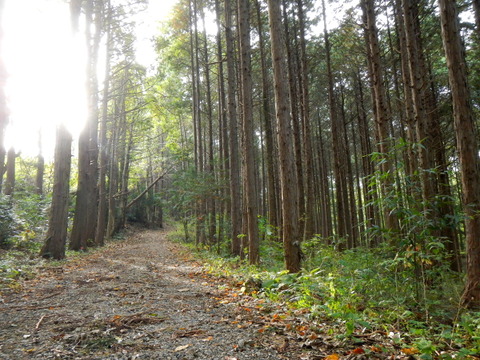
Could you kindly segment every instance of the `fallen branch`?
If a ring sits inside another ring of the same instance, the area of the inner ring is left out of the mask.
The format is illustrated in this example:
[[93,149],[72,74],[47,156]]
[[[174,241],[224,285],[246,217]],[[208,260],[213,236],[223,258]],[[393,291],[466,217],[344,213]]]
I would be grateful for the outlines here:
[[129,203],[126,205],[126,209],[128,209],[144,196],[152,187],[166,175],[168,174],[171,168],[170,168],[167,170],[161,175],[154,180],[151,184],[147,186],[147,188]]
[[44,314],[39,320],[36,325],[35,327],[35,331],[37,331],[39,328],[42,322],[46,316],[46,314]]
[[53,306],[12,306],[1,308],[0,307],[0,312],[5,311],[13,311],[34,310],[50,309],[64,307],[64,305],[55,305]]

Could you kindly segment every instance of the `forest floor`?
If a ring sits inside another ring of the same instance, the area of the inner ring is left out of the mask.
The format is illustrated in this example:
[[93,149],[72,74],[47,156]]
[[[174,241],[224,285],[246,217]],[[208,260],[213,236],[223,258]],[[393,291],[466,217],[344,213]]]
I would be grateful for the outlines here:
[[[226,360],[257,359],[261,360],[286,359],[312,360],[321,359],[406,359],[414,357],[388,355],[372,352],[367,354],[337,345],[326,337],[319,337],[311,333],[300,338],[298,334],[309,326],[304,317],[277,315],[274,304],[243,294],[240,290],[241,284],[234,284],[233,280],[211,276],[182,246],[168,241],[165,230],[138,230],[129,234],[126,239],[109,243],[105,248],[99,249],[80,257],[63,262],[58,266],[51,265],[40,267],[33,279],[25,280],[18,289],[0,292],[0,359],[193,359]],[[373,350],[376,344],[369,344]]]

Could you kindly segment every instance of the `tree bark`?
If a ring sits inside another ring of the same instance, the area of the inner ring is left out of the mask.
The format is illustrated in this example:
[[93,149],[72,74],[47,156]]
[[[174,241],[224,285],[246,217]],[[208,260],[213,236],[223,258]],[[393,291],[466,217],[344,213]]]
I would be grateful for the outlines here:
[[[95,236],[97,213],[98,141],[98,133],[97,85],[96,68],[98,56],[98,50],[100,35],[100,30],[98,22],[99,12],[96,8],[93,0],[88,0],[86,4],[86,20],[87,24],[86,29],[87,53],[87,88],[88,106],[89,112],[86,124],[79,137],[78,180],[75,213],[70,242],[70,250],[76,250],[85,249],[89,245],[94,243]],[[94,13],[96,13],[95,18],[97,22],[95,25],[96,33],[92,35],[91,30],[94,20]]]
[[[385,176],[382,178],[380,186],[383,200],[387,197],[392,188],[393,178],[393,167],[390,159],[388,158],[390,154],[390,142],[389,127],[390,117],[386,102],[386,93],[383,78],[383,68],[381,64],[380,49],[376,24],[375,5],[373,0],[361,0],[361,4],[365,28],[365,36],[367,44],[367,48],[369,68],[369,72],[371,83],[375,122],[379,150],[383,158],[381,162],[380,169]],[[395,214],[391,210],[388,205],[383,204],[384,224],[386,229],[392,231],[398,230],[398,220]]]
[[64,125],[58,125],[56,132],[56,141],[54,163],[54,181],[52,199],[51,211],[49,219],[49,227],[46,236],[45,242],[39,255],[46,258],[61,259],[65,258],[65,247],[67,235],[69,199],[69,189],[71,161],[71,149],[72,139],[70,134]]
[[261,113],[263,121],[265,136],[265,155],[267,186],[267,204],[268,222],[275,230],[279,225],[279,218],[278,201],[276,181],[278,178],[278,169],[275,162],[275,151],[273,131],[271,104],[270,100],[271,94],[265,49],[265,38],[262,21],[261,10],[261,5],[259,0],[255,1],[256,6],[259,40],[259,46],[262,75],[262,102]]
[[248,254],[249,264],[257,264],[259,261],[259,257],[258,214],[258,193],[256,183],[256,171],[255,150],[253,120],[252,82],[251,69],[250,20],[248,0],[238,0],[238,18],[240,41],[240,68],[242,111],[243,150],[245,161],[245,190],[244,195],[247,218]]
[[269,19],[274,78],[275,99],[277,124],[277,140],[279,152],[280,164],[280,171],[282,202],[282,233],[284,248],[285,264],[287,269],[291,272],[296,272],[300,271],[301,261],[301,255],[300,246],[301,238],[299,230],[298,195],[296,170],[291,121],[292,121],[287,77],[286,78],[287,71],[285,41],[283,30],[281,23],[281,14],[279,1],[274,0],[268,0]]
[[297,55],[294,51],[293,41],[295,36],[295,32],[289,24],[290,20],[288,14],[288,5],[286,0],[282,0],[283,6],[283,18],[287,60],[288,77],[290,94],[291,120],[293,135],[295,160],[297,176],[298,206],[299,222],[299,230],[301,235],[303,235],[305,214],[305,195],[303,171],[302,155],[303,153],[302,138],[300,132],[300,115],[298,78]]
[[466,215],[465,224],[467,251],[466,283],[462,298],[462,304],[469,308],[480,309],[480,173],[478,153],[478,146],[469,89],[467,81],[467,71],[464,51],[460,34],[456,4],[455,0],[439,0],[443,44],[445,52],[449,75],[449,81],[452,95],[455,131],[457,142],[457,148],[461,169],[461,176],[463,195],[463,207]]
[[17,154],[13,146],[11,146],[8,151],[7,153],[6,174],[6,178],[4,192],[5,195],[13,195],[15,186],[15,175],[16,165],[15,165]]
[[110,80],[112,44],[111,28],[112,26],[112,9],[110,0],[107,0],[106,4],[107,8],[106,31],[107,35],[106,44],[105,69],[105,77],[103,85],[102,111],[101,120],[99,126],[99,162],[98,185],[98,200],[97,223],[95,238],[95,246],[104,246],[105,235],[107,228],[107,216],[108,212],[107,203],[107,195],[106,178],[108,162],[107,151],[107,131],[108,109],[110,93]]
[[239,148],[238,139],[238,129],[237,125],[238,121],[236,98],[236,86],[234,42],[231,0],[225,0],[225,26],[227,58],[227,93],[229,125],[230,169],[230,197],[231,205],[232,239],[231,250],[233,255],[241,256],[241,248],[239,235],[242,233],[241,204],[241,193]]
[[303,145],[304,170],[305,198],[305,207],[303,237],[305,239],[310,239],[314,234],[314,219],[315,215],[314,206],[314,202],[315,198],[314,194],[313,171],[313,152],[311,135],[310,112],[309,79],[309,73],[306,46],[306,32],[304,0],[297,0],[300,40],[299,42],[300,52],[299,58],[300,68],[300,87],[301,103],[300,101],[301,110]]
[[[201,14],[203,29],[203,57],[204,65],[206,94],[207,110],[208,138],[208,157],[206,167],[206,172],[211,180],[214,181],[215,177],[214,154],[214,143],[213,120],[212,98],[211,91],[210,62],[208,54],[208,42],[205,23],[205,15],[202,8]],[[207,221],[208,235],[207,244],[212,244],[215,238],[216,228],[216,218],[215,197],[211,195],[206,201]]]
[[346,159],[347,153],[344,130],[345,129],[342,118],[338,114],[337,104],[335,100],[337,97],[334,91],[334,77],[331,65],[331,56],[329,36],[327,29],[326,16],[325,1],[322,0],[324,27],[324,34],[326,53],[326,61],[328,84],[328,94],[330,115],[332,132],[333,164],[335,183],[336,206],[337,212],[337,227],[336,236],[342,241],[339,248],[344,248],[345,244],[342,242],[345,240],[349,243],[352,235],[350,221],[350,209],[348,196],[347,175],[347,166]]

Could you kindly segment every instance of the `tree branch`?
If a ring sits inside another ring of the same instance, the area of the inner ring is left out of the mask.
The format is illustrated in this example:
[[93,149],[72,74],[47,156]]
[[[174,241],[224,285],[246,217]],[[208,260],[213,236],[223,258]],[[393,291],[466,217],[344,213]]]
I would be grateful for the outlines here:
[[167,170],[153,181],[152,183],[147,186],[147,188],[129,203],[126,205],[126,209],[128,209],[132,206],[146,194],[152,187],[166,175],[167,175],[171,168],[170,168]]

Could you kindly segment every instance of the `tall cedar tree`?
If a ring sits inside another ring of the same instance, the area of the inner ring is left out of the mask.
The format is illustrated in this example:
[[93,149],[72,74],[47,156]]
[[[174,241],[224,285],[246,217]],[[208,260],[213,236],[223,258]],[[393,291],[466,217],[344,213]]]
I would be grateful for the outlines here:
[[227,97],[229,124],[230,167],[230,191],[232,232],[231,235],[232,240],[231,249],[233,255],[241,255],[241,249],[239,236],[242,232],[241,206],[240,167],[237,120],[236,89],[235,58],[235,50],[234,42],[232,5],[230,0],[225,0],[225,25],[227,69]]
[[458,155],[460,160],[464,210],[466,215],[465,224],[467,252],[467,277],[462,302],[466,307],[480,309],[480,173],[478,153],[478,146],[474,121],[467,78],[467,66],[460,34],[456,0],[439,0],[443,43],[448,67],[450,85],[452,94],[455,130],[457,141]]
[[71,151],[72,137],[64,125],[58,125],[56,133],[56,142],[54,158],[54,180],[51,209],[49,220],[49,225],[45,241],[40,253],[40,256],[47,258],[62,259],[65,257],[65,250],[67,235],[68,218],[69,196],[69,189],[71,162]]
[[287,270],[294,272],[300,271],[301,259],[300,243],[301,239],[299,225],[297,180],[291,121],[291,109],[287,77],[288,71],[286,60],[286,55],[284,31],[282,27],[280,5],[279,1],[273,0],[268,0],[269,19],[274,78],[274,84],[277,126],[277,142],[280,161],[279,161],[281,185],[282,217],[282,232],[284,249],[285,263]]
[[[95,238],[95,229],[97,217],[97,185],[98,171],[97,167],[98,159],[98,134],[97,93],[96,74],[101,25],[97,22],[100,16],[98,7],[102,2],[91,0],[87,0],[85,5],[86,23],[91,25],[85,27],[85,33],[87,53],[88,112],[88,116],[86,124],[80,135],[78,149],[78,181],[75,212],[70,242],[70,249],[75,250],[87,249],[87,245],[91,245]],[[94,14],[96,19],[95,27],[91,26],[94,20]],[[92,35],[92,29],[96,30]]]
[[242,117],[243,142],[242,144],[245,168],[244,166],[245,185],[244,192],[248,245],[248,256],[250,264],[257,264],[259,261],[259,240],[257,220],[258,211],[257,206],[258,196],[256,182],[255,146],[254,141],[253,116],[252,82],[251,63],[250,28],[249,4],[249,0],[238,0],[238,17],[240,37],[240,66]]

